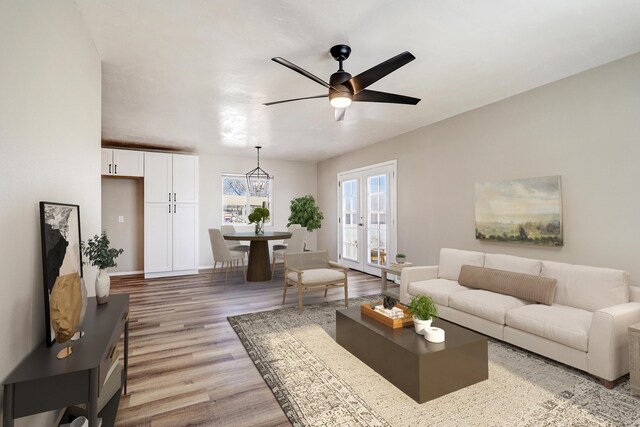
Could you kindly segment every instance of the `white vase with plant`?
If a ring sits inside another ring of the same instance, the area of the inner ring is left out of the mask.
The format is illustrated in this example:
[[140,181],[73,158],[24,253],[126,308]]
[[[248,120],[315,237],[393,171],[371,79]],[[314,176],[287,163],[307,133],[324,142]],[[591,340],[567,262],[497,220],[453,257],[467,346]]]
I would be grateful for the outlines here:
[[408,306],[408,312],[413,315],[413,319],[416,333],[423,335],[428,328],[431,327],[432,320],[438,316],[437,309],[434,302],[431,297],[423,295],[419,295],[412,298]]
[[117,267],[115,260],[124,250],[109,247],[110,242],[104,232],[100,235],[96,235],[85,242],[82,242],[82,249],[83,253],[89,260],[89,264],[99,269],[95,284],[96,297],[98,304],[102,304],[107,303],[110,289],[110,278],[106,271],[107,268]]

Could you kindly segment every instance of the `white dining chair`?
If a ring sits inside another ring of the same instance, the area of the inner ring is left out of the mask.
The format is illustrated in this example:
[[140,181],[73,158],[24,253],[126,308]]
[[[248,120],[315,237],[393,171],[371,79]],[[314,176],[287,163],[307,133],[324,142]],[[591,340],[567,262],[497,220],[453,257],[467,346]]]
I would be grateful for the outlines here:
[[[274,251],[279,250],[286,249],[290,239],[284,239],[282,244],[275,244],[273,245],[273,249]],[[299,224],[291,224],[287,229],[288,232],[292,232],[295,228],[299,228],[302,226]]]
[[289,242],[285,248],[276,250],[273,251],[272,256],[273,260],[272,265],[272,282],[275,275],[276,261],[279,257],[284,260],[285,253],[299,252],[303,252],[304,248],[304,241],[307,228],[299,226],[292,229],[291,231],[292,235],[290,239],[287,239]]
[[[241,244],[239,241],[226,240],[225,238],[225,242],[229,249],[233,251],[249,252],[250,246]],[[235,226],[227,224],[222,225],[220,230],[223,235],[228,234],[232,234],[236,232]]]
[[244,265],[245,252],[230,250],[224,239],[220,229],[209,229],[209,233],[210,239],[214,262],[214,267],[212,273],[210,285],[211,283],[212,285],[218,262],[222,263],[221,269],[224,269],[226,264],[224,287],[226,288],[229,270],[234,264],[241,260],[242,266],[242,272],[246,284],[245,263]]

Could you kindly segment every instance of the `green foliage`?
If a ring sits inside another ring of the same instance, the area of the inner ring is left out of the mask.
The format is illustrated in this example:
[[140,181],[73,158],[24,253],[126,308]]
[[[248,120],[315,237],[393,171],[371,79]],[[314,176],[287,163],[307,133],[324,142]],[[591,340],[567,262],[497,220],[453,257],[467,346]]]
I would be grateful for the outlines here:
[[406,258],[406,255],[403,253],[397,253],[396,256],[398,258]]
[[83,254],[90,260],[89,264],[97,267],[100,269],[104,269],[112,267],[117,267],[117,263],[115,263],[115,259],[125,251],[122,249],[109,248],[110,242],[104,232],[100,235],[96,235],[92,238],[88,239],[87,242],[81,242],[81,247]]
[[270,210],[266,208],[256,207],[252,213],[248,215],[249,223],[252,223],[263,222],[269,219],[270,215]]
[[409,313],[413,315],[417,318],[421,320],[426,320],[433,319],[437,318],[438,314],[437,309],[431,297],[423,295],[419,295],[412,298],[408,306]]
[[287,228],[292,224],[299,224],[310,232],[316,229],[321,229],[321,222],[325,217],[316,204],[315,198],[311,195],[308,195],[291,200],[290,210],[291,212],[288,221]]

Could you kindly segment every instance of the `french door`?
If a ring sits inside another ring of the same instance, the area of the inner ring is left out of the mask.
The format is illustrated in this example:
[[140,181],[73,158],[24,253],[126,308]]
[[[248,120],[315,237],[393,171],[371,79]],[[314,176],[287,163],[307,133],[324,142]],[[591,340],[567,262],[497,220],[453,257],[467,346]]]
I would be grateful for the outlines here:
[[395,255],[396,243],[396,161],[385,163],[338,174],[338,256],[340,264],[353,269],[380,276],[380,266],[388,266]]

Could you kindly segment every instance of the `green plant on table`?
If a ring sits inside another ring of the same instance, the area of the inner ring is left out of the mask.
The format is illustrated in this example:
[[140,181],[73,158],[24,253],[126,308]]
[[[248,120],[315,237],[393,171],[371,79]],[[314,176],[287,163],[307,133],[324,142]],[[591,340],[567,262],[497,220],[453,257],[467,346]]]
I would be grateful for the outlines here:
[[106,235],[103,231],[100,235],[96,235],[85,242],[81,242],[81,248],[83,253],[89,260],[89,264],[96,267],[101,270],[117,266],[115,259],[125,251],[122,249],[109,248],[110,242]]
[[316,229],[321,229],[321,221],[325,218],[316,203],[315,198],[311,195],[307,195],[301,197],[295,198],[291,200],[290,209],[290,214],[287,226],[288,227],[292,224],[299,224],[310,232]]
[[269,219],[270,215],[270,210],[266,208],[256,207],[252,213],[248,215],[249,223],[256,223],[263,222]]
[[438,314],[437,309],[433,300],[431,297],[423,295],[419,295],[412,298],[408,306],[408,312],[420,320],[426,320],[433,319],[437,318]]
[[406,255],[403,253],[397,253],[396,256],[396,258],[406,258]]

